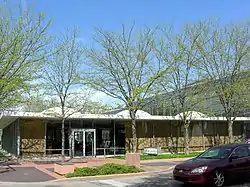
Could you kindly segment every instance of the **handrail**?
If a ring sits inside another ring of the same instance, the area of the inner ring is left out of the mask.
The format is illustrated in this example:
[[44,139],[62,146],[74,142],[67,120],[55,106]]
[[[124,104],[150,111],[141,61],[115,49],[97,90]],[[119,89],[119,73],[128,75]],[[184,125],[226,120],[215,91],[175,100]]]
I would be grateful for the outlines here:
[[96,150],[103,150],[103,154],[104,152],[103,156],[106,157],[107,153],[106,155],[108,149],[109,150],[113,150],[113,153],[115,154],[110,154],[115,156],[116,154],[116,152],[114,151],[119,150],[125,150],[125,148],[123,147],[110,147],[108,148],[96,148]]
[[[104,157],[108,155],[107,152],[109,151],[111,151],[115,154],[110,154],[111,156],[115,155],[114,156],[116,155],[116,151],[126,150],[125,149],[124,147],[110,147],[108,148],[96,148],[96,150],[103,150],[103,155]],[[48,151],[61,151],[62,149],[46,149],[46,153]],[[66,151],[70,151],[70,149],[64,149]],[[97,156],[96,154],[95,156]]]

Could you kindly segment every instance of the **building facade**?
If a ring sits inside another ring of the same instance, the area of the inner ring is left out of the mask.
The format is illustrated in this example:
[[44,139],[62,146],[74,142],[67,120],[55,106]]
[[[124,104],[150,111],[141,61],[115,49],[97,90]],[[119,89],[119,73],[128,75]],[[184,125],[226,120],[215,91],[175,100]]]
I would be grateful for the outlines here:
[[[76,114],[69,117],[65,123],[65,155],[71,157],[83,157],[92,156],[90,157],[109,155],[118,155],[123,154],[127,151],[131,150],[132,133],[130,124],[129,112],[125,110],[110,114]],[[61,155],[62,146],[61,133],[61,123],[60,118],[43,113],[29,113],[14,112],[3,114],[0,120],[0,127],[2,130],[2,149],[18,157],[48,157]],[[171,147],[176,151],[181,152],[184,150],[184,143],[183,130],[179,116],[165,116],[151,115],[143,111],[137,111],[137,148],[139,152],[143,152],[144,148],[151,147],[160,147],[163,152],[169,152]],[[206,117],[199,115],[194,116],[189,127],[190,145],[191,151],[200,151],[217,144],[223,144],[228,143],[227,123],[225,118],[221,117]],[[250,130],[250,118],[246,117],[240,117],[235,120],[233,127],[233,132],[236,143],[244,142],[246,136],[250,136],[248,129]]]

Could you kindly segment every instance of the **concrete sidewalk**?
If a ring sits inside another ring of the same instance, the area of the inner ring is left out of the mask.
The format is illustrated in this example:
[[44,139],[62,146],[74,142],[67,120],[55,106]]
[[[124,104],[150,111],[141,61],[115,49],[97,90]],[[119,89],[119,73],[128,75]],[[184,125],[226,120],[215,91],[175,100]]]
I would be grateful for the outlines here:
[[171,170],[170,172],[166,172],[156,173],[152,174],[152,173],[141,175],[136,175],[124,176],[113,178],[96,178],[98,179],[91,178],[84,180],[79,179],[81,178],[73,178],[69,180],[64,180],[52,181],[42,182],[24,183],[4,182],[0,182],[0,186],[26,187],[27,186],[34,187],[32,186],[43,187],[73,187],[77,186],[96,187],[121,187],[130,186],[139,182],[144,181],[145,178],[156,176],[160,174],[163,174],[167,176],[169,173],[171,176]]
[[[0,173],[0,181],[13,182],[38,182],[54,180],[70,180],[54,172],[54,164],[36,164],[33,162],[29,162],[25,161],[27,162],[22,162],[21,161],[19,165],[15,165],[11,166],[16,170]],[[191,158],[183,158],[181,159],[169,159],[149,160],[145,160],[141,161],[141,167],[146,171],[141,173],[135,174],[127,174],[128,176],[149,174],[161,171],[167,171],[174,167],[177,164]],[[94,167],[102,165],[108,163],[125,164],[125,160],[116,159],[110,158],[91,158],[87,162],[81,163],[75,161],[74,166],[78,168],[83,167]],[[111,176],[99,176],[97,177],[106,178],[119,177],[122,175],[115,175]],[[83,177],[86,178],[97,178],[96,177]]]
[[174,167],[175,165],[192,158],[183,158],[179,159],[165,159],[151,160],[147,160],[141,161],[141,166],[147,170],[148,171],[153,171],[151,172],[161,170],[167,170]]

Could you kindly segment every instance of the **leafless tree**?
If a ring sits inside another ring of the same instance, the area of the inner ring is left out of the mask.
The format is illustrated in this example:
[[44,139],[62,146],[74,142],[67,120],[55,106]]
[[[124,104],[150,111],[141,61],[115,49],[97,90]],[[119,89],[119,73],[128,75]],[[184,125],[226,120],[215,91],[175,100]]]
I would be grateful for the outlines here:
[[[83,61],[83,48],[81,44],[77,39],[78,35],[78,31],[75,29],[72,33],[69,31],[61,38],[59,38],[59,42],[55,44],[55,47],[51,50],[55,51],[54,55],[47,59],[45,64],[43,70],[41,77],[43,81],[44,89],[48,94],[52,95],[56,95],[59,101],[60,105],[61,112],[58,114],[54,114],[61,119],[62,147],[62,151],[61,153],[63,161],[65,157],[65,150],[64,146],[65,142],[65,134],[64,132],[65,120],[69,117],[75,112],[79,111],[85,106],[84,102],[88,100],[89,92],[83,92],[80,84],[81,82],[81,77]],[[74,108],[74,110],[71,109]]]
[[126,106],[130,115],[132,126],[132,151],[137,152],[136,118],[136,114],[138,110],[143,108],[147,103],[146,97],[153,96],[156,94],[154,85],[157,80],[167,68],[163,66],[163,64],[155,58],[155,45],[157,45],[155,41],[155,34],[157,29],[146,28],[140,31],[136,37],[134,34],[134,27],[127,31],[126,31],[124,25],[120,33],[111,32],[100,29],[96,29],[96,34],[94,38],[96,42],[97,48],[91,47],[86,49],[86,55],[89,61],[88,65],[89,67],[89,73],[87,73],[87,84],[96,90],[101,91],[114,98],[121,100]]

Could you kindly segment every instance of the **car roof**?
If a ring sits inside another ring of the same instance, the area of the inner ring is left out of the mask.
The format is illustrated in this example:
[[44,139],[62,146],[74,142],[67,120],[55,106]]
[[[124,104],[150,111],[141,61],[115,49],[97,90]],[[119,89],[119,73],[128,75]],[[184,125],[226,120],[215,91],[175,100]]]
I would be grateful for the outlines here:
[[245,145],[246,145],[250,146],[249,144],[226,144],[222,145],[214,146],[217,147],[229,148],[233,148],[233,149],[240,146]]

